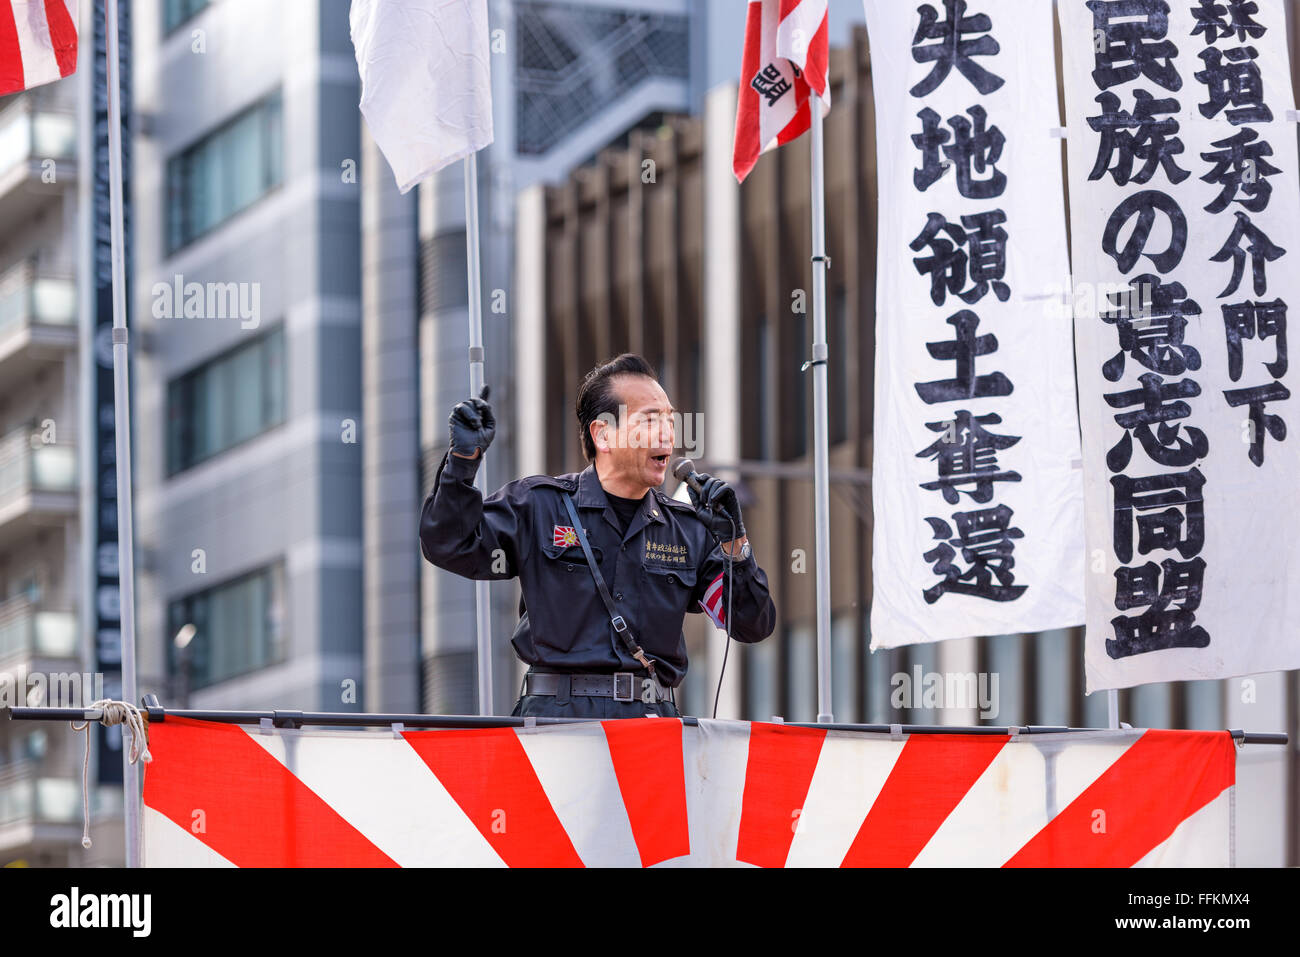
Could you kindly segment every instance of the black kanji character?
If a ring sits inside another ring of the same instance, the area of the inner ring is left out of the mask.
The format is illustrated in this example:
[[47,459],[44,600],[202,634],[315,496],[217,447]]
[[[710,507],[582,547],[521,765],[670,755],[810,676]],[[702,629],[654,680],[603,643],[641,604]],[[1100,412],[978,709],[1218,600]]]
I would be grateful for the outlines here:
[[[1247,253],[1251,256],[1254,293],[1258,296],[1264,295],[1267,289],[1266,264],[1284,256],[1287,250],[1272,243],[1266,235],[1254,225],[1245,213],[1235,212],[1236,223],[1232,232],[1218,253],[1209,258],[1214,262],[1225,262],[1232,258],[1234,264],[1233,273],[1228,285],[1216,298],[1222,298],[1232,295],[1237,289],[1243,277]],[[1249,240],[1249,246],[1244,249],[1240,246],[1243,240]]]
[[[1108,221],[1102,240],[1103,250],[1114,258],[1121,271],[1127,273],[1134,267],[1140,256],[1145,255],[1151,260],[1161,274],[1167,274],[1178,265],[1184,255],[1188,233],[1187,220],[1177,202],[1170,195],[1154,190],[1145,190],[1127,197],[1115,210]],[[1143,252],[1158,210],[1164,213],[1170,221],[1170,241],[1165,251],[1154,255]],[[1123,250],[1117,248],[1119,232],[1135,214],[1139,217]]]
[[962,216],[962,224],[968,231],[968,246],[970,253],[969,270],[971,279],[978,294],[972,298],[965,294],[961,297],[970,305],[982,298],[991,286],[997,298],[1005,303],[1011,294],[1008,286],[1003,280],[1006,267],[1006,244],[1009,236],[1000,226],[1006,222],[1006,215],[1000,208],[979,213]]
[[[994,412],[975,417],[967,410],[959,410],[953,420],[927,423],[929,430],[943,433],[943,437],[915,456],[935,460],[938,466],[939,480],[920,484],[926,490],[941,490],[946,503],[958,504],[960,491],[966,493],[976,502],[983,504],[992,500],[994,482],[1020,482],[1019,472],[1000,470],[997,463],[997,453],[1018,443],[1021,437],[997,435],[986,431],[982,426],[1001,423],[1001,417]],[[973,485],[974,489],[958,489],[965,485]]]
[[[1142,410],[1117,414],[1114,419],[1125,431],[1123,437],[1106,455],[1107,465],[1112,472],[1119,472],[1128,466],[1132,453],[1132,436],[1136,436],[1150,460],[1167,467],[1186,467],[1208,455],[1208,440],[1203,431],[1194,427],[1186,427],[1187,438],[1183,439],[1179,434],[1181,426],[1168,424],[1190,416],[1191,408],[1182,399],[1198,396],[1202,391],[1196,382],[1188,380],[1168,384],[1156,373],[1146,373],[1139,377],[1141,389],[1103,395],[1105,400],[1112,408],[1128,408],[1141,405]],[[1150,427],[1154,424],[1158,426],[1154,433]]]
[[[982,105],[971,106],[967,111],[974,120],[974,124],[959,114],[948,120],[954,131],[953,144],[943,147],[945,155],[955,167],[959,193],[966,198],[987,199],[1002,195],[1005,189],[1007,178],[995,165],[1000,158],[1006,140],[997,126],[986,128],[987,114]],[[974,180],[973,172],[983,174],[988,168],[993,171],[985,180]]]
[[[917,114],[922,121],[922,132],[911,136],[913,143],[922,153],[922,166],[913,173],[914,186],[923,192],[955,165],[959,193],[964,197],[985,199],[1001,195],[1006,186],[1006,175],[995,168],[1005,144],[1005,138],[998,127],[986,128],[987,112],[977,104],[966,111],[974,118],[974,123],[959,115],[947,120],[957,137],[949,144],[952,134],[940,128],[938,114],[927,107]],[[984,174],[990,168],[993,172],[987,179],[976,180],[973,173]],[[948,160],[941,162],[938,154],[941,148]]]
[[[1253,0],[1227,0],[1221,3],[1210,0],[1200,0],[1192,12],[1197,21],[1191,35],[1204,35],[1207,46],[1212,45],[1219,39],[1229,37],[1236,33],[1239,42],[1245,42],[1247,36],[1257,39],[1264,35],[1266,28],[1253,20],[1253,15],[1257,13],[1259,8]],[[1231,23],[1226,19],[1231,10]]]
[[[967,284],[967,253],[962,248],[967,238],[964,229],[948,222],[940,213],[932,212],[928,215],[926,228],[909,244],[912,250],[918,252],[929,245],[932,253],[929,257],[917,257],[912,260],[921,275],[929,274],[931,278],[931,299],[937,305],[943,305],[948,292],[959,294]],[[940,233],[947,233],[950,239],[943,238]]]
[[[1121,111],[1119,96],[1105,91],[1095,99],[1102,107],[1102,115],[1086,119],[1091,128],[1101,134],[1097,160],[1089,176],[1090,180],[1100,179],[1108,170],[1117,184],[1126,185],[1129,181],[1143,185],[1150,180],[1158,167],[1162,167],[1168,179],[1177,185],[1191,174],[1177,166],[1174,157],[1184,151],[1184,145],[1178,136],[1179,124],[1175,119],[1156,119],[1157,115],[1176,113],[1179,109],[1178,101],[1172,98],[1156,99],[1146,90],[1140,89],[1134,91],[1136,104],[1134,112]],[[1130,176],[1135,158],[1143,160],[1144,164],[1135,176]]]
[[1105,641],[1107,653],[1113,659],[1178,647],[1206,647],[1211,640],[1204,628],[1195,625],[1194,613],[1202,597],[1205,561],[1197,556],[1189,561],[1166,559],[1158,565],[1151,561],[1140,567],[1117,569],[1115,608],[1123,610],[1150,605],[1146,612],[1137,616],[1118,616],[1111,621],[1116,638]]
[[[912,43],[912,56],[916,63],[935,63],[930,74],[910,89],[913,97],[923,97],[937,89],[954,67],[982,94],[987,95],[1002,87],[1004,80],[973,61],[973,56],[994,56],[1000,51],[999,45],[992,36],[983,36],[968,40],[962,36],[991,31],[992,21],[985,13],[966,17],[967,0],[943,0],[947,18],[940,23],[937,12],[930,4],[922,4],[917,10],[921,20]],[[936,44],[921,45],[923,40],[940,40]]]
[[[1002,602],[1015,600],[1026,591],[1027,586],[1014,584],[1013,540],[1023,538],[1023,531],[1009,525],[1013,512],[1006,504],[990,508],[953,514],[957,528],[956,537],[947,521],[932,517],[926,518],[939,544],[923,556],[926,561],[934,563],[934,573],[944,576],[944,580],[923,591],[924,600],[931,605],[946,593],[962,594]],[[960,547],[963,558],[971,567],[965,571],[951,561],[957,554],[952,546]]]
[[1230,407],[1249,406],[1250,437],[1251,441],[1248,456],[1251,462],[1261,468],[1264,461],[1264,442],[1266,433],[1278,441],[1283,441],[1287,434],[1287,428],[1280,416],[1267,413],[1264,407],[1267,402],[1287,400],[1291,395],[1288,389],[1278,381],[1266,385],[1250,388],[1224,391],[1225,399]]
[[1095,68],[1091,73],[1099,89],[1106,89],[1135,80],[1141,75],[1171,91],[1180,90],[1182,82],[1173,62],[1179,51],[1174,43],[1167,39],[1169,6],[1164,0],[1089,0],[1087,7],[1093,12],[1094,34],[1106,40],[1095,52]]
[[[1236,108],[1227,110],[1225,116],[1231,124],[1271,122],[1272,111],[1263,101],[1262,77],[1258,66],[1254,61],[1258,53],[1253,46],[1231,48],[1222,52],[1216,48],[1204,49],[1199,55],[1206,65],[1206,69],[1195,74],[1196,79],[1206,85],[1210,101],[1197,107],[1205,118],[1214,118],[1229,102]],[[1221,62],[1226,55],[1228,63]]]
[[[1136,478],[1120,475],[1111,477],[1114,494],[1113,548],[1120,562],[1127,564],[1133,557],[1133,525],[1135,511],[1138,530],[1138,551],[1143,554],[1159,549],[1177,551],[1186,560],[1198,554],[1203,546],[1205,533],[1203,496],[1204,476],[1195,466],[1183,473],[1168,473]],[[1141,514],[1155,509],[1164,509],[1154,514]],[[1187,537],[1182,537],[1185,523]]]
[[774,63],[769,63],[758,71],[751,81],[751,87],[765,98],[769,107],[775,104],[785,93],[789,92],[792,86]]
[[923,192],[940,179],[947,171],[951,164],[940,160],[939,151],[951,138],[950,131],[940,128],[940,115],[928,107],[921,110],[917,115],[922,121],[922,132],[911,136],[913,143],[922,153],[922,167],[913,171],[913,179],[916,189]]
[[1107,297],[1114,308],[1101,313],[1102,321],[1118,326],[1120,351],[1102,366],[1107,381],[1118,382],[1124,374],[1126,354],[1146,368],[1167,375],[1181,375],[1187,370],[1199,370],[1201,363],[1199,351],[1183,342],[1187,316],[1200,316],[1201,308],[1197,302],[1186,298],[1186,291],[1182,283],[1163,284],[1155,274],[1142,274],[1130,280],[1130,291]]
[[[948,222],[941,214],[930,212],[925,228],[909,246],[916,253],[929,246],[933,254],[927,257],[916,257],[913,261],[920,275],[931,275],[931,297],[936,305],[944,305],[947,293],[953,293],[971,305],[984,298],[991,286],[999,301],[1006,301],[1010,294],[1009,286],[1001,280],[1005,272],[1005,248],[1008,235],[999,225],[1005,222],[1005,214],[1000,209],[962,217],[963,228]],[[974,286],[964,290],[968,275]],[[969,244],[969,257],[961,247]],[[945,232],[952,240],[941,237]]]
[[955,378],[914,384],[918,394],[928,404],[951,401],[967,400],[972,398],[1011,395],[1014,386],[1002,372],[983,375],[975,375],[975,357],[994,353],[999,345],[994,334],[976,335],[979,317],[971,310],[963,310],[946,319],[956,330],[956,340],[926,343],[927,349],[933,358],[946,361],[956,361],[957,373]]
[[1287,304],[1280,298],[1270,302],[1246,302],[1222,305],[1222,309],[1228,352],[1230,377],[1234,382],[1240,379],[1243,367],[1243,340],[1274,338],[1276,346],[1275,361],[1263,364],[1270,374],[1277,379],[1283,378],[1288,368],[1287,341]]
[[[1222,212],[1234,200],[1250,212],[1259,213],[1267,206],[1271,193],[1271,186],[1264,177],[1281,172],[1263,158],[1274,154],[1268,141],[1253,142],[1259,137],[1254,129],[1241,129],[1234,136],[1212,143],[1219,151],[1200,154],[1202,159],[1215,164],[1214,168],[1200,179],[1205,182],[1223,186],[1222,192],[1204,209],[1213,213]],[[1236,198],[1239,191],[1248,198]]]

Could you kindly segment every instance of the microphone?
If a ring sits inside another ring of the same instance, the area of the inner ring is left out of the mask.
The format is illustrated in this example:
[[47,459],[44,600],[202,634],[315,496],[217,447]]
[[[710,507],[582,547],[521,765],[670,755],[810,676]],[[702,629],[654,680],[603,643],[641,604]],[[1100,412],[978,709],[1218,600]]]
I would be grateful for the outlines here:
[[702,492],[702,481],[699,473],[695,471],[693,460],[686,458],[682,458],[675,463],[672,473],[676,479],[685,483],[698,493]]

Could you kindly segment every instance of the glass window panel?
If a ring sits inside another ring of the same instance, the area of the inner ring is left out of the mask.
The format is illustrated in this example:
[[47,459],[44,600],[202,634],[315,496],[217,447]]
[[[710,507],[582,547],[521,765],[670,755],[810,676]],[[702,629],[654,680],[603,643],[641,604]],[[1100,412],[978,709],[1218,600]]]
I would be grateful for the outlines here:
[[266,338],[263,353],[263,374],[265,378],[265,388],[263,392],[263,425],[268,427],[282,422],[285,416],[285,380],[284,339],[282,329],[277,329]]
[[986,641],[988,669],[991,681],[994,674],[998,675],[998,715],[980,722],[1000,725],[1024,725],[1029,723],[1026,712],[1025,689],[1025,669],[1023,645],[1025,638],[1021,635],[990,636]]
[[769,721],[778,711],[775,677],[780,641],[774,636],[757,644],[743,646],[747,703],[747,719],[753,721]]
[[1035,724],[1065,726],[1069,724],[1074,691],[1071,682],[1071,633],[1069,629],[1059,629],[1042,633],[1029,639],[1035,641],[1036,665],[1037,714],[1032,718]]
[[1159,683],[1138,686],[1132,689],[1129,706],[1130,714],[1121,714],[1119,718],[1137,728],[1167,728],[1171,726],[1172,690],[1169,683]]
[[815,679],[815,649],[813,628],[809,625],[796,625],[790,627],[788,634],[788,713],[784,716],[787,721],[811,722],[816,720]]
[[256,105],[169,161],[169,240],[173,251],[204,233],[251,204],[282,179],[282,133],[281,102],[278,94]]
[[1184,694],[1186,713],[1186,728],[1198,730],[1222,730],[1224,726],[1224,693],[1223,682],[1216,680],[1193,681],[1184,683]]
[[228,373],[230,378],[227,395],[231,408],[231,416],[229,442],[233,444],[241,442],[255,435],[262,430],[263,424],[262,420],[264,379],[262,372],[262,358],[257,347],[242,349],[230,357]]
[[858,723],[858,712],[855,651],[856,637],[853,617],[845,614],[833,617],[831,625],[832,659],[832,712],[835,722]]
[[[1107,691],[1096,691],[1089,695],[1085,695],[1083,701],[1083,726],[1091,728],[1109,728],[1108,695]],[[1083,685],[1082,680],[1079,684],[1079,692],[1083,693]]]
[[938,647],[932,643],[908,646],[907,651],[906,683],[902,686],[907,693],[903,698],[906,723],[930,725],[939,724],[939,712],[937,708],[925,706],[925,683],[927,675],[938,672]]
[[284,418],[285,363],[282,331],[278,328],[258,341],[236,351],[222,355],[175,381],[169,387],[168,459],[170,471],[174,474],[280,423]]

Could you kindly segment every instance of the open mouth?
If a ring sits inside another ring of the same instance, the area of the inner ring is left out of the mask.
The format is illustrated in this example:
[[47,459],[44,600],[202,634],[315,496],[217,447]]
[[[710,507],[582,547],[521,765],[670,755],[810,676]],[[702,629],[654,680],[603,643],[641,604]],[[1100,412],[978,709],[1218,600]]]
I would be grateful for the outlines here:
[[666,452],[665,454],[653,456],[651,460],[657,464],[666,467],[670,454]]

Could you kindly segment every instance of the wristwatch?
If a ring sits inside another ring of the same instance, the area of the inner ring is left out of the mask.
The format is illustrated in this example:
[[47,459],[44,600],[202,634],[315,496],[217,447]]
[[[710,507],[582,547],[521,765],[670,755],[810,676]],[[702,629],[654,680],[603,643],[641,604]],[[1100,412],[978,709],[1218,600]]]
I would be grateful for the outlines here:
[[743,561],[749,559],[752,553],[750,543],[746,540],[742,545],[738,554],[731,554],[726,549],[722,549],[723,554],[729,561]]

